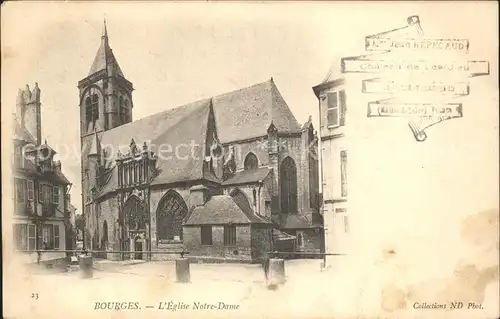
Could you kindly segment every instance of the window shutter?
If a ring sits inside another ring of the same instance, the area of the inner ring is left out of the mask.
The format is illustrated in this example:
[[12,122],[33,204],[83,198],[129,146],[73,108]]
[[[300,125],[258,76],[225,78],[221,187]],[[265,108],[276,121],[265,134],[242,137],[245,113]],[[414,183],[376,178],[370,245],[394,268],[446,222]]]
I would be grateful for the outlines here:
[[36,248],[36,225],[32,224],[28,224],[28,250],[35,250]]
[[333,92],[335,93],[327,93],[327,125],[330,126],[338,126],[339,124],[339,112],[338,103],[337,92]]
[[49,185],[48,184],[45,188],[45,193],[46,191],[45,197],[46,195],[45,202],[47,204],[48,204],[52,202],[53,197],[52,192],[53,194],[52,189],[53,188]]
[[346,109],[346,97],[345,90],[340,90],[342,91],[339,91],[340,112],[340,126],[344,126],[345,125]]
[[342,150],[340,156],[341,154],[341,195],[342,197],[346,197],[347,195],[347,151],[343,150]]
[[43,193],[43,188],[44,188],[42,184],[38,183],[38,201],[41,203],[43,203],[43,198],[44,200]]
[[348,222],[348,218],[347,216],[343,216],[344,226],[344,232],[347,233],[348,233],[349,229]]
[[28,180],[27,183],[27,190],[28,196],[27,196],[29,201],[33,201],[34,199],[34,181],[32,180]]
[[59,204],[59,188],[58,186],[54,186],[53,189],[53,203],[55,204]]
[[59,249],[59,240],[60,242],[59,227],[60,229],[59,225],[54,225],[54,249]]
[[26,196],[27,190],[26,180],[21,179],[17,179],[17,190],[18,202],[23,202],[23,204],[26,200]]

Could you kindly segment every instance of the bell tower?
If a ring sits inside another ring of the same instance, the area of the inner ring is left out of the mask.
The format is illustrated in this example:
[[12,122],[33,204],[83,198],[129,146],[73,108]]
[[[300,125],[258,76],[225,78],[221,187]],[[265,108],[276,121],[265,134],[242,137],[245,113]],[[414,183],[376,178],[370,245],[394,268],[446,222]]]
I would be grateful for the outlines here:
[[104,26],[103,33],[101,37],[101,43],[88,74],[85,78],[78,82],[81,130],[81,137],[83,138],[94,133],[108,130],[132,121],[132,110],[133,106],[132,97],[133,86],[131,82],[126,79],[117,61],[109,44],[109,39],[107,31],[106,23],[104,20]]
[[87,216],[88,220],[97,220],[97,207],[93,204],[94,196],[99,187],[102,169],[100,140],[104,132],[128,123],[132,121],[132,111],[133,105],[132,98],[133,84],[126,79],[109,44],[106,22],[105,20],[100,46],[96,54],[87,76],[78,82],[80,115],[81,161],[82,203],[83,203],[82,212]]

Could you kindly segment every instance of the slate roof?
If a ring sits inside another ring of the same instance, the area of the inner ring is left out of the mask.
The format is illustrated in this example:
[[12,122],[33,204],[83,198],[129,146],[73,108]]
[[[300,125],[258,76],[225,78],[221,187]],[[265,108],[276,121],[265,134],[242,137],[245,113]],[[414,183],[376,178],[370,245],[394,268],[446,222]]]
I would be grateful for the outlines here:
[[109,45],[109,40],[107,34],[106,25],[104,25],[104,33],[101,40],[101,44],[94,59],[93,63],[89,71],[89,76],[102,70],[107,68],[107,64],[113,63],[115,67],[116,74],[124,77],[124,76],[112,51]]
[[71,183],[61,171],[57,170],[54,170],[56,171],[50,173],[46,173],[45,177],[46,176],[48,175],[51,179],[56,181],[62,184],[66,184],[67,185],[71,184]]
[[22,126],[15,118],[14,123],[14,130],[13,139],[15,139],[29,143],[35,144],[36,142],[35,138],[28,132],[24,126]]
[[231,224],[253,224],[255,223],[264,224],[270,223],[256,215],[251,211],[241,209],[236,203],[230,195],[218,195],[217,196],[213,196],[202,206],[195,207],[185,223],[185,225],[212,225]]
[[262,167],[255,170],[246,170],[237,172],[222,183],[224,186],[244,184],[257,182],[262,181],[268,176],[272,169],[267,167]]
[[281,95],[272,78],[270,80],[242,89],[214,97],[213,102],[215,113],[215,119],[218,131],[218,136],[222,144],[266,135],[269,125],[273,122],[279,132],[300,132],[301,127]]
[[[164,156],[159,157],[157,163],[159,170],[159,175],[152,181],[152,185],[192,180],[203,179],[219,182],[212,172],[203,169],[203,161],[208,121],[211,106],[213,108],[215,121],[220,142],[225,143],[263,136],[267,133],[267,129],[272,121],[280,132],[300,132],[301,128],[272,80],[267,81],[243,89],[187,104],[176,108],[167,110],[126,124],[104,132],[98,133],[98,141],[104,149],[108,146],[113,146],[112,151],[116,154],[106,153],[108,157],[114,159],[119,148],[124,154],[129,147],[132,137],[139,147],[146,141],[151,150],[158,155],[159,145],[170,145],[174,150],[177,145],[195,143],[194,151],[197,156],[187,156],[193,147],[183,147],[179,148],[181,154],[168,159]],[[269,172],[269,168],[262,168],[253,173],[240,173],[230,178],[229,183],[243,183],[260,180],[266,177]],[[118,182],[113,165],[109,166],[110,175],[99,196],[103,195],[116,189]],[[88,150],[94,150],[96,142],[94,136],[86,140],[84,147]]]

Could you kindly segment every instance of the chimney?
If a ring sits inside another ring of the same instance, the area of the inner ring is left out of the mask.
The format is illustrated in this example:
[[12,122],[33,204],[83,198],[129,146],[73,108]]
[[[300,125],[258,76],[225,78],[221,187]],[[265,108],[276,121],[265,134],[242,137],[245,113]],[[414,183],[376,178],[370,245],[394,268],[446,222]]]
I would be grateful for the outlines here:
[[18,120],[18,123],[21,124],[21,125],[23,128],[25,124],[24,121],[25,101],[24,98],[24,92],[22,89],[18,89],[18,94],[16,102],[16,116]]
[[28,85],[26,85],[26,89],[22,92],[22,97],[18,96],[18,102],[24,102],[23,112],[22,113],[23,115],[21,119],[25,127],[30,134],[34,137],[36,141],[36,145],[40,145],[42,141],[41,140],[41,111],[40,94],[40,90],[36,81],[35,86],[32,91],[30,89]]
[[209,195],[209,188],[203,185],[197,185],[190,188],[190,197],[189,202],[191,207],[194,206],[203,206],[208,199]]
[[54,172],[61,172],[61,163],[58,159],[57,161],[54,161]]

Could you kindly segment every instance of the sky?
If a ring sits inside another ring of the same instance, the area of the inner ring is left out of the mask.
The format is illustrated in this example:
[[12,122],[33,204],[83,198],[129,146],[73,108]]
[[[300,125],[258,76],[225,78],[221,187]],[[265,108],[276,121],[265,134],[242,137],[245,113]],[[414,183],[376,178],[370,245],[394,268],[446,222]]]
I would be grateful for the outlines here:
[[[320,83],[333,65],[338,68],[338,57],[363,54],[364,36],[406,25],[407,16],[420,14],[428,29],[437,28],[443,33],[458,28],[462,30],[473,29],[475,25],[464,20],[457,26],[453,17],[443,21],[441,14],[447,9],[446,4],[436,4],[431,8],[421,3],[401,4],[333,3],[290,2],[254,4],[246,3],[174,3],[144,2],[140,4],[129,2],[95,3],[73,2],[47,3],[9,3],[2,8],[2,115],[14,112],[17,89],[38,82],[41,91],[42,109],[42,135],[56,150],[65,155],[72,149],[75,156],[61,156],[63,171],[73,184],[71,191],[72,202],[81,212],[81,200],[79,148],[79,114],[77,82],[86,77],[98,48],[105,18],[112,49],[126,78],[134,84],[133,98],[134,102],[133,118],[137,119],[193,101],[246,87],[273,78],[278,88],[299,122],[304,124],[310,115],[318,128],[318,102],[311,88]],[[458,9],[463,17],[474,17],[474,10],[488,11],[484,4],[464,4]],[[493,43],[474,42],[476,51],[492,50]]]

